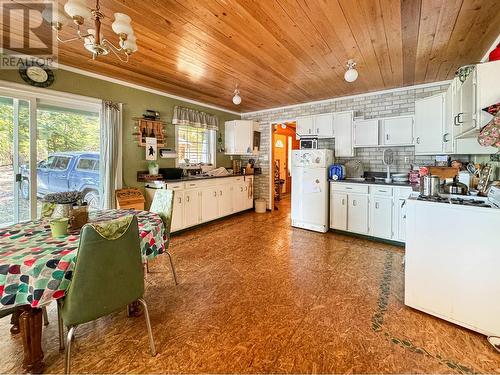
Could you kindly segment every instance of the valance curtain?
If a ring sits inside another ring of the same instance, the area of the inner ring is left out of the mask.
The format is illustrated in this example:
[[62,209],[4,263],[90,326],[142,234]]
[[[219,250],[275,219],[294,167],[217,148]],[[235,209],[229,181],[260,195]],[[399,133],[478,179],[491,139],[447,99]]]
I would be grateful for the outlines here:
[[218,117],[204,112],[179,106],[175,106],[173,115],[172,124],[177,125],[184,125],[218,131],[218,126],[219,124]]
[[114,199],[115,189],[122,189],[122,104],[107,101],[103,101],[101,116],[100,156],[101,192],[101,206],[106,209],[111,208],[115,208],[116,204]]

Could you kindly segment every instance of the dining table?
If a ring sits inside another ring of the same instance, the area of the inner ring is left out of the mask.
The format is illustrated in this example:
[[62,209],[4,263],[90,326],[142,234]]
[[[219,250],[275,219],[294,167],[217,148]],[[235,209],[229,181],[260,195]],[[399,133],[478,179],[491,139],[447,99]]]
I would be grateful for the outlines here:
[[[67,235],[53,238],[48,220],[35,220],[0,228],[0,311],[18,307],[16,315],[20,331],[22,338],[24,353],[23,367],[28,373],[43,373],[43,351],[41,346],[42,328],[42,308],[63,297],[70,284],[78,253],[81,229],[69,229]],[[144,262],[152,259],[165,252],[166,233],[162,218],[157,214],[149,211],[115,209],[89,211],[89,222],[101,222],[115,219],[128,215],[136,215],[139,229],[140,246]]]

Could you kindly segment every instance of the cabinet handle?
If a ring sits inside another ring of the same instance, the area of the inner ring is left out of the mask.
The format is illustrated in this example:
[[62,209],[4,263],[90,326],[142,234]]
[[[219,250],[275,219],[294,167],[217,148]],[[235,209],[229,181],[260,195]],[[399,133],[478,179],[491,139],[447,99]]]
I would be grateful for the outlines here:
[[356,206],[356,200],[353,200],[353,206]]
[[182,203],[182,199],[180,196],[178,199],[179,204]]
[[403,208],[406,203],[406,199],[405,201],[404,199],[401,205],[401,208]]
[[375,208],[378,209],[379,207],[379,203],[377,202],[375,202]]
[[416,139],[416,143],[419,144],[420,144],[420,137],[417,137]]
[[220,194],[221,197],[223,194],[221,189]]
[[345,205],[345,201],[344,197],[341,201],[341,204],[344,205]]
[[459,116],[454,116],[454,126],[459,126],[459,124],[457,122],[457,117]]
[[249,190],[248,189],[248,188],[249,187],[245,186],[245,191]]
[[447,137],[449,134],[450,133],[445,133],[443,136],[443,143],[445,143],[449,142],[449,138],[448,140]]
[[352,190],[352,187],[345,187],[346,190]]
[[243,192],[243,187],[240,187],[240,191]]
[[457,122],[460,124],[464,123],[463,122],[461,118],[461,115],[462,117],[463,113],[458,113],[457,118]]
[[218,196],[217,195],[217,192],[215,190],[214,192],[214,197]]
[[389,140],[389,135],[387,132],[386,136],[386,140]]
[[190,196],[189,195],[186,197],[186,201],[189,202],[190,200]]
[[388,191],[379,189],[379,190],[377,191],[382,192],[384,193]]

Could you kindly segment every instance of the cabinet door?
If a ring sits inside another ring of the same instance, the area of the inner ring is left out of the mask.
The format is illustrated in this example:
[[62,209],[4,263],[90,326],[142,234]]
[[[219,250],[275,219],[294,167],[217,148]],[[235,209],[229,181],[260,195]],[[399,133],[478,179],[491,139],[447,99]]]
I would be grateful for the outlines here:
[[320,138],[334,138],[333,117],[333,113],[325,113],[327,114],[322,114],[314,116],[314,128],[315,134]]
[[417,100],[415,103],[415,154],[434,154],[443,152],[443,140],[444,118],[444,94],[440,94]]
[[402,116],[400,117],[382,119],[382,123],[384,131],[383,135],[382,144],[387,145],[408,145],[413,144],[413,116]]
[[186,190],[184,193],[185,200],[184,205],[184,221],[185,227],[189,227],[201,223],[200,202],[200,190]]
[[210,221],[218,218],[219,213],[218,210],[218,191],[217,187],[209,187],[201,190],[200,195],[201,193],[201,221],[204,222]]
[[309,136],[307,135],[313,136],[314,121],[312,116],[307,116],[309,117],[301,117],[297,119],[297,126],[296,131],[298,135],[305,136]]
[[245,209],[252,209],[253,207],[253,198],[254,194],[253,187],[253,179],[252,177],[248,177],[246,178],[245,187],[245,198],[246,200]]
[[400,199],[397,201],[396,210],[396,216],[395,220],[397,220],[397,234],[396,239],[405,243],[406,239],[406,200],[404,199]]
[[353,112],[349,111],[350,112],[340,112],[334,114],[334,123],[335,145],[335,157],[347,157],[354,156],[353,142],[352,138],[353,134]]
[[225,141],[224,139],[225,145],[225,153],[228,154],[235,154],[235,125],[235,121],[227,121],[229,122],[225,122]]
[[241,155],[246,154],[251,154],[253,150],[253,121],[243,120],[235,120],[234,137],[235,150],[235,154]]
[[348,194],[347,230],[353,232],[363,234],[368,234],[369,230],[368,224],[369,220],[368,213],[368,196],[360,194]]
[[388,239],[392,238],[392,197],[371,196],[370,201],[370,216],[371,220],[370,227],[370,232],[372,236]]
[[442,148],[444,153],[450,154],[454,153],[454,120],[453,109],[454,97],[453,99],[455,82],[453,81],[450,85],[445,95],[444,114],[444,121],[443,138],[442,140],[443,144]]
[[348,199],[347,194],[343,193],[332,192],[330,195],[330,228],[341,230],[347,230],[347,209]]
[[379,120],[375,119],[370,119],[368,120],[359,120],[354,122],[354,147],[365,147],[378,146],[379,142]]
[[171,227],[171,231],[174,232],[184,228],[184,191],[174,191],[174,197],[172,217]]
[[461,134],[475,128],[476,126],[475,114],[476,104],[476,91],[475,76],[475,72],[472,72],[467,78],[460,88],[461,93],[460,98],[460,111],[458,114],[457,122],[459,125],[459,132],[457,135]]
[[233,185],[232,194],[232,202],[233,212],[239,212],[245,209],[246,200],[245,197],[245,190],[244,192],[245,184],[243,183],[238,183]]
[[218,191],[218,216],[221,217],[229,215],[233,212],[232,201],[232,184],[225,184],[217,187]]

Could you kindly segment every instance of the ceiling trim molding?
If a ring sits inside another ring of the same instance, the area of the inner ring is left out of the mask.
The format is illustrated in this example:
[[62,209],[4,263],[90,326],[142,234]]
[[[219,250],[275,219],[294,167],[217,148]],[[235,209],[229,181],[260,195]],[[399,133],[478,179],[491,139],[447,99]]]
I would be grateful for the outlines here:
[[245,116],[263,113],[279,110],[297,108],[297,107],[320,104],[329,103],[338,101],[343,100],[363,97],[389,93],[401,91],[432,87],[437,86],[449,84],[451,83],[451,80],[441,81],[415,85],[395,88],[364,93],[347,96],[338,97],[316,101],[307,102],[296,104],[266,109],[256,111],[246,112],[241,113],[242,116]]
[[86,76],[106,81],[128,87],[144,91],[166,97],[205,107],[224,112],[236,115],[241,115],[240,112],[233,111],[220,107],[205,103],[190,99],[165,92],[160,90],[154,89],[148,87],[118,79],[107,76],[97,73],[90,72],[82,69],[77,68],[62,64],[58,64],[57,67],[60,69],[75,73]]

